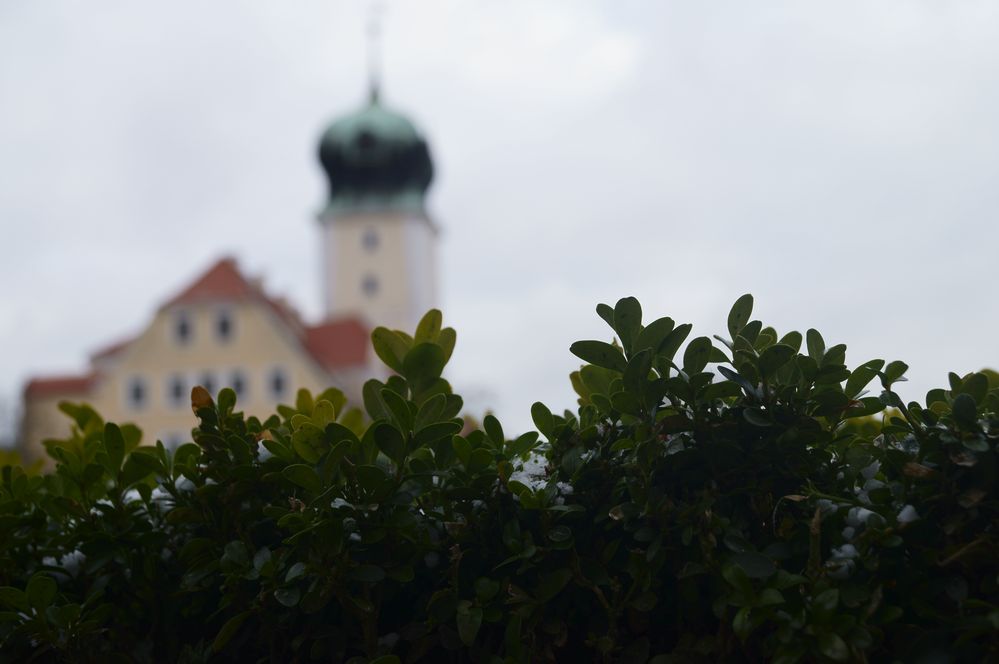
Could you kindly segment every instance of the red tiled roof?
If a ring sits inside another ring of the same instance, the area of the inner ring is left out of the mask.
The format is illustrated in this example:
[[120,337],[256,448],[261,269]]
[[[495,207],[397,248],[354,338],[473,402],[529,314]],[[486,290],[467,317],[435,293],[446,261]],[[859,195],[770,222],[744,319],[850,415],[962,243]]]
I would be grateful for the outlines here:
[[96,377],[93,373],[81,376],[58,376],[43,378],[35,378],[29,381],[25,387],[24,393],[26,398],[64,395],[69,396],[81,395],[90,391],[95,382]]
[[241,274],[234,258],[226,257],[218,261],[186,288],[167,302],[164,307],[206,300],[239,300],[251,298],[259,294],[258,290]]
[[369,331],[361,321],[355,318],[345,318],[325,322],[319,325],[306,328],[304,342],[306,348],[319,364],[328,370],[351,366],[361,365],[365,363],[369,341]]

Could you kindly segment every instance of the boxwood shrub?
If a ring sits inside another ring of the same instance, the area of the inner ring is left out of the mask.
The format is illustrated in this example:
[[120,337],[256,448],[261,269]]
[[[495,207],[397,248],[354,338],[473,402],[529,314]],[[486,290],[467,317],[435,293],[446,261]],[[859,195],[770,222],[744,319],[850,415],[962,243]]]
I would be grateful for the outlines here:
[[999,540],[996,491],[999,391],[986,374],[950,375],[947,387],[930,391],[922,403],[904,403],[895,390],[907,365],[875,358],[848,369],[843,344],[828,345],[817,331],[780,333],[752,318],[752,297],[734,303],[724,336],[689,338],[692,326],[664,318],[645,323],[635,298],[596,307],[615,341],[578,341],[569,349],[585,363],[572,377],[579,409],[556,414],[539,402],[530,410],[537,430],[510,436],[492,415],[476,426],[461,417],[463,402],[442,376],[456,339],[434,310],[411,335],[378,327],[371,336],[374,349],[394,375],[364,385],[362,410],[346,403],[342,392],[307,393],[266,419],[243,416],[232,391],[192,391],[192,441],[175,448],[141,444],[138,428],[106,422],[86,404],[63,404],[73,423],[70,437],[47,443],[56,470],[43,476],[6,465],[0,479],[0,660],[15,662],[490,662],[999,662]]

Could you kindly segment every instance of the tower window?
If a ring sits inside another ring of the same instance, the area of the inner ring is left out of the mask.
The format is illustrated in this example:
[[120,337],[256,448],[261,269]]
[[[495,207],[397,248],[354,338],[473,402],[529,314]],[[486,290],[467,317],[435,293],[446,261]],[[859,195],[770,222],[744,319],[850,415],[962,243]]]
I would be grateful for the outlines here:
[[192,340],[193,332],[191,321],[186,311],[178,311],[175,315],[173,325],[174,337],[178,344],[183,345],[187,345]]
[[129,406],[134,409],[140,409],[146,404],[147,393],[145,381],[140,377],[132,377],[129,381],[127,386],[126,397]]
[[169,379],[167,388],[169,403],[175,407],[180,407],[185,405],[188,398],[186,382],[182,376],[178,375],[174,375]]
[[379,247],[380,239],[375,229],[369,228],[364,231],[362,238],[362,247],[369,252],[373,252]]
[[276,368],[271,373],[269,377],[269,387],[272,397],[277,398],[281,398],[285,395],[287,388],[287,380],[284,369]]
[[373,297],[378,291],[379,285],[377,278],[373,275],[368,274],[363,278],[361,286],[364,294],[369,297]]
[[221,309],[217,311],[215,323],[216,335],[219,341],[226,342],[232,338],[233,334],[234,323],[232,314],[229,309]]

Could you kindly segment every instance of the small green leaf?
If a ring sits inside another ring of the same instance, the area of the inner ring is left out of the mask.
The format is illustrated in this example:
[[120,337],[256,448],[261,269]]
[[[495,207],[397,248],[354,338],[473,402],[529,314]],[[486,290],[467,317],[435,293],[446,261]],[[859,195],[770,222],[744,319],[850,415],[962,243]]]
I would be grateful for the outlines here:
[[824,356],[825,352],[825,343],[820,333],[814,329],[809,329],[806,333],[806,342],[808,354],[816,363],[820,363]]
[[429,386],[440,377],[447,360],[443,349],[438,344],[425,342],[416,345],[407,352],[402,362],[402,374],[411,384],[416,391],[420,391]]
[[442,312],[436,309],[432,309],[424,315],[418,324],[414,337],[414,343],[430,342],[434,342],[441,331],[442,323]]
[[384,422],[375,426],[373,433],[374,439],[378,449],[384,453],[389,459],[398,464],[403,460],[406,454],[406,440],[400,431],[394,426],[388,423]]
[[293,464],[285,467],[282,471],[282,475],[290,481],[312,493],[317,494],[321,492],[322,486],[319,476],[312,467],[302,464]]
[[681,324],[673,329],[660,344],[659,348],[655,351],[655,355],[659,356],[671,361],[680,347],[687,337],[692,329],[692,324]]
[[882,373],[882,383],[885,388],[887,388],[894,383],[904,379],[903,376],[909,367],[906,363],[899,361],[893,361],[887,365]]
[[849,659],[850,653],[848,646],[840,636],[833,632],[827,632],[819,635],[818,639],[819,649],[822,655],[834,661],[845,661]]
[[451,357],[456,343],[456,331],[450,327],[442,329],[438,335],[436,341],[437,345],[442,348],[444,355],[444,363],[447,364]]
[[674,328],[675,324],[673,320],[667,316],[654,321],[642,329],[635,340],[633,351],[636,352],[647,349],[651,350],[654,353]]
[[762,375],[769,377],[773,375],[797,354],[793,347],[777,343],[768,347],[761,353],[759,360],[759,368]]
[[224,415],[232,414],[237,401],[237,397],[235,392],[233,389],[226,387],[219,391],[217,402],[218,411]]
[[252,613],[252,611],[245,611],[230,619],[224,624],[215,639],[212,645],[212,652],[220,652],[228,643],[238,631],[240,627]]
[[109,459],[108,470],[113,475],[117,474],[121,466],[125,453],[125,441],[120,429],[115,423],[106,423],[104,430],[104,441],[105,449]]
[[384,655],[371,660],[370,660],[369,664],[402,664],[402,663],[399,657],[395,655]]
[[290,582],[304,575],[306,571],[306,564],[299,562],[291,566],[288,570],[285,576],[285,582]]
[[627,297],[619,300],[614,309],[614,328],[617,333],[626,352],[630,354],[633,350],[634,343],[641,329],[642,310],[639,301],[633,297]]
[[505,442],[504,432],[500,423],[496,417],[491,414],[487,414],[483,420],[483,427],[487,435],[497,449],[502,449]]
[[451,421],[439,422],[431,424],[417,431],[413,439],[413,443],[415,447],[422,447],[452,436],[460,432],[463,426],[461,422]]
[[312,421],[315,426],[321,429],[325,429],[328,424],[335,422],[336,418],[336,410],[333,404],[327,400],[319,400],[315,405],[312,415]]
[[745,326],[750,319],[752,313],[754,301],[752,294],[744,294],[735,302],[729,313],[727,324],[728,330],[733,340]]
[[764,579],[769,577],[776,572],[776,568],[772,560],[762,554],[750,551],[746,551],[734,555],[733,560],[745,573],[750,579]]
[[878,373],[885,364],[884,360],[876,359],[868,362],[856,368],[847,380],[844,390],[847,396],[854,400],[868,384]]
[[392,419],[400,431],[407,432],[411,430],[413,424],[414,416],[406,400],[392,389],[385,388],[381,390],[381,398],[392,415]]
[[473,606],[469,600],[463,600],[458,603],[456,617],[457,627],[460,639],[464,645],[469,646],[473,644],[481,626],[483,613],[481,608]]
[[711,355],[712,344],[710,338],[703,336],[694,339],[689,343],[684,353],[683,362],[684,372],[691,376],[702,371],[706,367]]
[[570,346],[570,352],[590,364],[623,373],[628,365],[621,350],[605,342],[591,340],[589,341],[577,341]]
[[8,586],[0,587],[0,605],[9,607],[22,612],[26,612],[29,607],[28,599],[24,592],[17,588]]
[[54,579],[48,575],[39,573],[32,576],[27,585],[26,590],[26,596],[29,603],[37,613],[42,613],[50,605],[56,594],[57,590],[57,585]]
[[293,607],[298,604],[301,596],[300,588],[296,586],[284,587],[278,588],[274,591],[274,595],[278,602],[284,606],[289,607]]
[[403,359],[409,350],[409,346],[400,335],[396,332],[384,327],[376,327],[371,335],[372,345],[377,356],[392,370],[401,374],[403,370]]
[[968,394],[957,394],[951,405],[953,418],[963,429],[975,429],[977,426],[977,408],[974,398]]
[[554,429],[554,418],[549,408],[540,402],[535,402],[531,407],[531,414],[535,425],[540,433],[550,440]]

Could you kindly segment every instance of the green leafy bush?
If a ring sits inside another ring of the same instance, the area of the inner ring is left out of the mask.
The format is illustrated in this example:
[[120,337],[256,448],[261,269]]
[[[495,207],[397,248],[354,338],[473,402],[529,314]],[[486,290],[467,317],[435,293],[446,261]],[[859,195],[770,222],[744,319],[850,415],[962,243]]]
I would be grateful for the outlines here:
[[[0,654],[5,661],[180,661],[521,662],[996,661],[999,657],[999,558],[996,485],[999,394],[984,374],[951,375],[949,388],[930,391],[924,404],[903,403],[893,388],[907,370],[903,363],[871,360],[849,370],[843,345],[828,346],[817,332],[783,334],[752,319],[752,297],[743,296],[729,314],[727,337],[687,339],[692,328],[665,317],[643,325],[641,307],[633,297],[597,308],[617,342],[579,341],[570,350],[587,363],[571,377],[579,397],[579,411],[556,414],[538,402],[531,408],[537,431],[510,438],[492,415],[476,430],[464,430],[461,400],[441,376],[456,339],[434,310],[413,335],[378,328],[371,338],[378,356],[398,375],[365,384],[364,413],[348,408],[340,391],[306,394],[264,421],[238,413],[233,392],[191,394],[199,424],[180,448],[140,447],[138,429],[106,423],[87,406],[65,405],[74,422],[72,436],[49,446],[58,463],[54,474],[31,477],[17,467],[4,466],[0,483]],[[850,421],[883,413],[880,427],[851,426]]]

